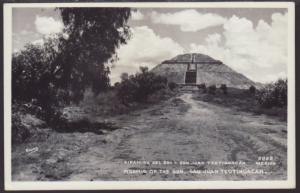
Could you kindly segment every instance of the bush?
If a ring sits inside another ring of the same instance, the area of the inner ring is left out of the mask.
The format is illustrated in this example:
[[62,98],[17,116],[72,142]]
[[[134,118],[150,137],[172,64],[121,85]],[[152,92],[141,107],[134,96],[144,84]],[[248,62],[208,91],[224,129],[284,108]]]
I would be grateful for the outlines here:
[[55,122],[50,124],[56,124],[59,114],[58,107],[71,101],[70,100],[69,94],[75,94],[66,89],[64,89],[62,85],[68,84],[63,80],[62,67],[56,60],[60,52],[56,49],[59,44],[59,40],[55,38],[45,39],[44,45],[36,45],[30,44],[26,45],[24,49],[17,53],[14,53],[12,59],[12,93],[13,103],[23,108],[13,109],[13,114],[20,110],[24,113],[30,113],[48,122],[53,121]]
[[13,145],[21,143],[25,141],[30,137],[31,137],[31,133],[28,127],[22,122],[22,118],[20,118],[26,114],[26,113],[37,114],[39,115],[39,108],[31,103],[22,104],[15,102],[12,105],[12,128],[11,126],[12,132],[12,143]]
[[53,61],[57,56],[57,53],[54,49],[56,42],[50,40],[43,46],[30,44],[25,46],[24,50],[13,54],[12,61],[12,95],[13,99],[27,103],[33,100],[37,100],[37,102],[41,104],[46,103],[54,103],[55,99],[54,94],[56,91],[54,87],[56,81],[54,77],[53,72],[56,67]]
[[206,84],[204,83],[200,83],[202,84],[197,85],[198,89],[206,89]]
[[[108,75],[109,73],[109,68],[101,64],[87,63],[87,60],[82,61],[76,60],[76,63],[71,63],[75,60],[65,52],[65,41],[61,34],[56,34],[55,36],[44,39],[44,43],[41,45],[28,44],[20,51],[12,55],[12,94],[13,102],[24,103],[30,103],[35,100],[36,105],[40,106],[44,115],[47,120],[56,119],[58,114],[55,109],[62,106],[67,105],[73,102],[78,103],[83,99],[85,89],[90,87],[95,94],[108,89],[110,84]],[[85,59],[89,57],[79,56],[83,59]]]
[[121,81],[124,81],[128,79],[129,77],[128,73],[122,73],[120,76]]
[[211,94],[215,94],[216,92],[216,85],[210,85],[208,88],[208,93]]
[[12,132],[11,131],[12,137],[12,145],[20,144],[24,142],[30,141],[30,142],[38,140],[40,140],[44,141],[47,137],[47,131],[41,129],[48,127],[47,126],[46,122],[37,117],[40,116],[40,109],[37,110],[35,105],[28,103],[27,104],[13,103],[12,106],[12,128],[11,126]]
[[202,84],[197,85],[198,89],[203,91],[203,93],[206,93],[207,87],[206,89],[206,84],[204,83],[200,83]]
[[168,88],[173,91],[174,89],[178,87],[178,85],[177,84],[173,82],[169,82],[168,84]]
[[148,98],[149,95],[159,90],[167,88],[167,80],[165,77],[157,75],[152,72],[148,72],[148,68],[144,67],[139,68],[142,71],[134,75],[129,76],[128,79],[122,81],[119,85],[117,89],[117,96],[119,97],[123,104],[126,104],[130,102],[146,102]]
[[257,91],[256,98],[258,102],[261,106],[266,108],[277,107],[285,107],[287,104],[287,80],[284,80],[280,79],[274,83],[268,84],[258,92]]
[[28,128],[23,124],[21,120],[20,113],[13,113],[12,116],[12,144],[16,144],[24,142],[26,139],[30,137],[30,132]]
[[250,94],[255,95],[256,91],[256,87],[252,85],[249,87],[249,90]]
[[120,84],[120,82],[116,82],[116,84],[115,82],[113,88],[118,88]]
[[166,89],[163,89],[159,90],[155,92],[154,93],[149,95],[147,102],[148,100],[148,102],[153,104],[163,100],[165,100],[171,97],[169,96],[172,96],[172,92],[170,90]]
[[227,88],[226,84],[221,84],[220,88],[223,92],[223,94],[227,94]]

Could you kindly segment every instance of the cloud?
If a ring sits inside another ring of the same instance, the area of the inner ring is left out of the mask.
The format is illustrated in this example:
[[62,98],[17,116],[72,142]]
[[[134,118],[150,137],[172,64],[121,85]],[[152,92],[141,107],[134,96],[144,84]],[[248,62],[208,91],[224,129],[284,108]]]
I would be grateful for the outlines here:
[[223,26],[224,30],[223,33],[212,34],[207,36],[205,44],[198,45],[196,44],[190,44],[190,51],[203,53],[211,56],[224,62],[224,63],[255,81],[264,82],[273,81],[280,77],[286,77],[287,65],[287,13],[283,14],[279,13],[274,13],[272,16],[272,22],[269,24],[262,20],[259,21],[256,28],[251,21],[245,18],[240,18],[234,15],[225,22]]
[[146,66],[150,69],[160,63],[164,60],[171,58],[178,54],[183,53],[183,48],[176,42],[170,38],[166,37],[161,37],[156,34],[152,29],[146,26],[141,26],[132,28],[132,39],[130,39],[126,45],[122,45],[119,49],[117,53],[118,53],[119,60],[111,70],[111,79],[112,83],[119,81],[121,72],[126,72],[132,74],[138,71],[140,66]]
[[58,33],[62,31],[63,29],[63,25],[61,21],[56,20],[52,17],[41,16],[37,15],[35,19],[35,22],[36,30],[40,33],[44,35],[48,35],[54,33]]
[[209,44],[215,45],[220,43],[221,39],[221,35],[217,33],[213,34],[208,35],[207,39],[206,37],[206,42]]
[[138,10],[134,11],[131,12],[131,16],[132,20],[135,20],[139,21],[144,19],[144,15]]
[[223,17],[219,15],[210,13],[201,13],[193,9],[188,9],[186,10],[185,10],[173,13],[158,13],[154,11],[151,14],[151,19],[153,23],[162,24],[173,25],[180,26],[180,29],[185,32],[195,32],[209,27],[218,26],[224,24],[225,21],[226,23],[226,18]]

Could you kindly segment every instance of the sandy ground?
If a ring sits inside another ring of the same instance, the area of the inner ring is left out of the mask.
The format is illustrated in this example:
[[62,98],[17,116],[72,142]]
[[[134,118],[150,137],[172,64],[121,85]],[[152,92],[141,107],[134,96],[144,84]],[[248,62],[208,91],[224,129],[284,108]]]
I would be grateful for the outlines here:
[[[61,133],[50,131],[45,141],[25,144],[14,149],[12,155],[12,174],[13,180],[60,180],[73,181],[82,180],[86,181],[109,180],[262,180],[266,179],[271,180],[285,179],[287,166],[286,160],[287,142],[287,129],[286,122],[281,122],[273,118],[262,115],[255,115],[195,100],[192,93],[184,93],[177,97],[147,109],[116,117],[106,120],[115,123],[120,129],[112,131],[107,131],[102,136],[94,133]],[[273,160],[262,163],[269,165],[261,165],[257,163],[261,157]]]

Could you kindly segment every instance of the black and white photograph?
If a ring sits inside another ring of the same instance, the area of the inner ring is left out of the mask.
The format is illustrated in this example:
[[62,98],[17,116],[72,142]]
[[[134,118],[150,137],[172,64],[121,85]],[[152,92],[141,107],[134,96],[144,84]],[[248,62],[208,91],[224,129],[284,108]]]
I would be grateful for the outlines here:
[[[214,3],[74,3],[70,4],[50,3],[4,4],[5,60],[4,64],[5,114],[5,180],[7,189],[114,189],[118,183],[125,189],[136,183],[133,189],[160,187],[164,189],[181,188],[239,188],[289,188],[295,187],[295,133],[294,16],[294,3]],[[69,188],[59,184],[69,183]]]

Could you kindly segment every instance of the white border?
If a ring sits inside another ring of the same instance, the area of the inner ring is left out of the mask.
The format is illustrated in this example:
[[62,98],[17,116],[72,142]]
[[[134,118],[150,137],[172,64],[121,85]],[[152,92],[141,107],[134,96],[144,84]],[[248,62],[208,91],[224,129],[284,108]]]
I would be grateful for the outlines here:
[[[101,189],[106,190],[113,189],[117,190],[136,189],[279,189],[295,188],[295,146],[295,56],[295,8],[293,2],[213,2],[189,3],[185,2],[167,3],[146,3],[27,3],[10,3],[4,4],[4,95],[4,140],[5,186],[5,190],[93,190],[97,190]],[[101,181],[87,182],[89,181],[55,182],[12,182],[11,177],[11,86],[12,30],[12,7],[26,8],[41,7],[41,8],[50,7],[59,7],[121,7],[144,8],[187,8],[191,7],[196,8],[288,8],[288,130],[287,134],[288,142],[288,149],[287,153],[288,157],[287,180],[277,181]]]

